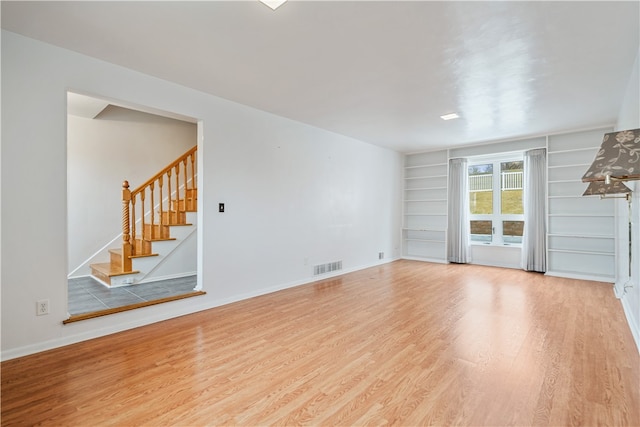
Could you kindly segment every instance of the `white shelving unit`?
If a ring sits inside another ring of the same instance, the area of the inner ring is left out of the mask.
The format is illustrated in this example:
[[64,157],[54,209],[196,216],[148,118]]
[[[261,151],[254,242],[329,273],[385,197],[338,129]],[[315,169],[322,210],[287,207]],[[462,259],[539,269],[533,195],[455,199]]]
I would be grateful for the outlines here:
[[426,153],[408,154],[405,157],[404,192],[403,210],[402,249],[403,258],[437,262],[446,262],[447,193],[448,154],[446,150]]
[[[615,200],[601,200],[598,196],[582,197],[587,185],[580,180],[591,164],[600,146],[604,133],[611,132],[611,127],[546,136],[547,156],[547,275],[581,279],[614,282],[616,278]],[[471,155],[472,148],[451,153],[446,150],[405,155],[402,243],[402,258],[446,263],[446,251],[448,160],[450,154]],[[520,142],[519,148],[528,149],[530,145],[546,141],[532,141]],[[496,145],[495,150],[514,148],[514,143]],[[495,147],[478,147],[476,151],[489,150]]]
[[615,241],[615,212],[613,200],[601,200],[598,196],[583,197],[582,194],[588,185],[581,181],[581,177],[591,164],[600,146],[603,135],[612,129],[598,129],[596,130],[549,136],[548,143],[548,211],[547,244],[547,274],[557,276],[611,282],[615,281],[616,246]]

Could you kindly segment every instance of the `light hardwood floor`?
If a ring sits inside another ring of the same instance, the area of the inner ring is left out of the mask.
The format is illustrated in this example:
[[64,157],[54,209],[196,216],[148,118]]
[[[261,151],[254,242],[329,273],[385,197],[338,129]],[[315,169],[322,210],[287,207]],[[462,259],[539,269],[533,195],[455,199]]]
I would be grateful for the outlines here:
[[2,363],[2,425],[165,425],[188,426],[213,425],[361,425],[365,424],[420,425],[577,425],[640,426],[640,357],[610,284],[556,278],[515,270],[463,265],[442,265],[403,260],[86,342]]

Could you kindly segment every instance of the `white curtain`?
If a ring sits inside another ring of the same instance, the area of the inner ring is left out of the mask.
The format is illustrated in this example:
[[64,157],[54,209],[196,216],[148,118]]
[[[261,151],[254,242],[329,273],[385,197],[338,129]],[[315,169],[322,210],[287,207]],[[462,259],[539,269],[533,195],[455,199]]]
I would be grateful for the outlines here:
[[523,270],[542,272],[546,272],[546,235],[545,216],[546,194],[546,149],[536,149],[524,152],[524,189],[523,194],[524,216],[524,230],[522,248],[522,258],[521,262]]
[[462,158],[449,160],[448,189],[448,210],[447,247],[447,257],[448,261],[458,263],[467,263],[469,260],[469,242],[470,228],[468,216],[468,202],[469,198],[468,193],[468,171],[467,160]]

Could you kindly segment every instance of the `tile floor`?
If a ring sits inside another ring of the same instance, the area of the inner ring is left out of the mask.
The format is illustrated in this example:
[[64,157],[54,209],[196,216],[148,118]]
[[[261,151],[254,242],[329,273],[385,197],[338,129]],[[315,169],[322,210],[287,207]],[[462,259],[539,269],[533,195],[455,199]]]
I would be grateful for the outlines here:
[[196,285],[197,275],[185,277],[158,281],[149,283],[113,288],[108,288],[91,277],[68,279],[68,310],[70,315],[76,315],[129,305],[152,300],[184,294],[192,292]]

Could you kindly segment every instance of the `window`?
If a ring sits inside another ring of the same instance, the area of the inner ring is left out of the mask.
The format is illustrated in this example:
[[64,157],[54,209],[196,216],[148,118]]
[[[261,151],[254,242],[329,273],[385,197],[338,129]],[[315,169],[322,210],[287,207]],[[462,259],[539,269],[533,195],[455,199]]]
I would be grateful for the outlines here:
[[469,179],[469,210],[471,237],[471,242],[503,245],[518,244],[522,243],[522,238],[524,222],[522,197],[523,187],[523,161],[521,155],[504,158],[485,159],[477,162],[470,161],[468,169]]

